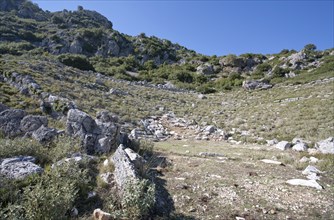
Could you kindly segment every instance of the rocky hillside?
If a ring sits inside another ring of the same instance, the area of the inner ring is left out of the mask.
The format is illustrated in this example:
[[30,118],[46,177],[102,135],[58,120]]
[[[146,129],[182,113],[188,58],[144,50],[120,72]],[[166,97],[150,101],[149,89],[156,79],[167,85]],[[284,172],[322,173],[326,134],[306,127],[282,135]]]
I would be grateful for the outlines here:
[[[204,56],[177,44],[153,36],[148,37],[143,33],[138,36],[131,36],[114,31],[112,23],[102,15],[94,11],[86,10],[79,6],[75,12],[66,10],[52,13],[41,9],[36,5],[28,1],[23,0],[17,1],[1,0],[0,9],[1,16],[0,54],[8,54],[19,55],[27,53],[31,55],[52,55],[53,60],[85,70],[91,70],[122,79],[139,81],[143,80],[163,84],[170,82],[179,87],[206,93],[227,90],[241,86],[244,80],[261,80],[272,84],[301,75],[306,75],[301,78],[307,78],[311,75],[320,75],[333,71],[333,49],[318,52],[315,45],[311,44],[306,45],[304,49],[298,52],[293,50],[283,50],[277,54],[268,55],[254,54],[230,55],[218,57],[214,56]],[[259,85],[255,88],[271,88]]]
[[251,54],[218,56],[204,56],[167,40],[141,35],[130,36],[117,32],[110,21],[98,13],[80,8],[75,11],[48,12],[25,0],[0,0],[0,219],[240,219],[333,219],[334,175],[334,99],[334,48],[319,52],[313,44],[306,45],[301,51],[284,50],[274,55]]

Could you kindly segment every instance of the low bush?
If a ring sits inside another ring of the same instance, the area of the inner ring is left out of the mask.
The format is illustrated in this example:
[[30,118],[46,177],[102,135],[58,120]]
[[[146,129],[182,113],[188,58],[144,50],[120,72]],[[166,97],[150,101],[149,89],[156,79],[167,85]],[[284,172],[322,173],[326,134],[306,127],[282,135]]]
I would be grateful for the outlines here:
[[94,72],[94,68],[92,65],[86,57],[82,55],[65,54],[61,54],[63,55],[58,56],[58,60],[65,65],[77,68],[81,70],[93,70]]

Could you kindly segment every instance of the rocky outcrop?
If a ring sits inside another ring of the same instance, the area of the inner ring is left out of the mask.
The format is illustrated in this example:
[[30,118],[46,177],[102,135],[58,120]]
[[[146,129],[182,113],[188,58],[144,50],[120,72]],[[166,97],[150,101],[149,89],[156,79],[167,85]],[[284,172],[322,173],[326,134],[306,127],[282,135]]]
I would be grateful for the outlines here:
[[208,63],[204,63],[206,64],[203,64],[197,67],[196,70],[198,74],[209,75],[214,74],[214,69],[212,65]]
[[33,174],[39,174],[43,172],[43,169],[39,166],[34,163],[35,162],[35,158],[30,156],[19,156],[21,157],[7,158],[0,161],[0,177],[3,177],[11,179],[23,179]]
[[31,95],[38,94],[42,92],[42,89],[40,85],[34,80],[32,76],[18,73],[16,72],[14,72],[10,74],[7,74],[7,76],[5,76],[4,80],[12,86],[16,88],[20,91],[21,94],[29,96]]
[[67,127],[66,131],[70,136],[79,137],[81,140],[81,144],[84,150],[89,154],[110,152],[111,150],[116,148],[120,142],[120,127],[115,122],[115,116],[113,116],[109,113],[105,111],[99,112],[97,115],[97,119],[95,120],[85,113],[77,109],[72,109],[68,111],[67,120]]
[[257,89],[264,90],[269,89],[273,87],[274,86],[270,84],[265,80],[247,80],[243,81],[242,87],[246,90],[253,90]]
[[328,154],[334,154],[334,138],[332,137],[329,138],[321,141],[320,141],[315,144],[315,148],[321,152],[321,153]]

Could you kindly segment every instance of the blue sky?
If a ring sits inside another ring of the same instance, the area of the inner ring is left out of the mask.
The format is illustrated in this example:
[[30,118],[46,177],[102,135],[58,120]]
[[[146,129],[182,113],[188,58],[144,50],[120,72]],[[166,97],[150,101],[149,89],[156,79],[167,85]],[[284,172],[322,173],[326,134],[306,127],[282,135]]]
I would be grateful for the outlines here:
[[313,43],[321,50],[334,47],[334,20],[333,16],[334,10],[334,0],[286,0],[272,1],[268,0],[252,1],[228,1],[224,0],[208,1],[201,0],[191,1],[179,1],[175,0],[169,1],[109,1],[87,0],[83,1],[67,0],[34,0],[43,10],[58,11],[63,9],[76,10],[79,4],[86,9],[97,11],[112,21],[115,29],[129,35],[137,35],[143,32],[148,36],[152,35],[169,40],[206,55],[219,55],[250,53],[260,53],[267,54],[279,52],[283,49],[294,49],[299,50],[309,43]]

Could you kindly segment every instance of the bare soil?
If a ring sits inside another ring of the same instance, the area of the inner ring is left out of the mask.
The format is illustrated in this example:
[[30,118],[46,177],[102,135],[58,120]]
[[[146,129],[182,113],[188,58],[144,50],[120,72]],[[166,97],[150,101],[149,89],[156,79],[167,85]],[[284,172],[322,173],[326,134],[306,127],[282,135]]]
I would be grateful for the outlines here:
[[[321,190],[300,186],[293,186],[286,184],[287,180],[295,178],[306,179],[302,174],[302,170],[308,163],[300,165],[298,162],[302,155],[298,152],[277,150],[272,147],[257,145],[233,145],[222,142],[198,141],[174,141],[156,143],[155,150],[161,152],[170,160],[172,165],[162,170],[160,178],[166,182],[165,186],[173,202],[174,213],[178,213],[185,217],[197,219],[236,219],[240,217],[247,219],[334,219],[334,184],[332,172],[323,173],[318,183],[325,188]],[[199,156],[199,152],[207,152],[223,154],[225,156],[211,157],[205,157]],[[259,160],[262,159],[272,159],[280,161],[285,165],[266,164]]]

